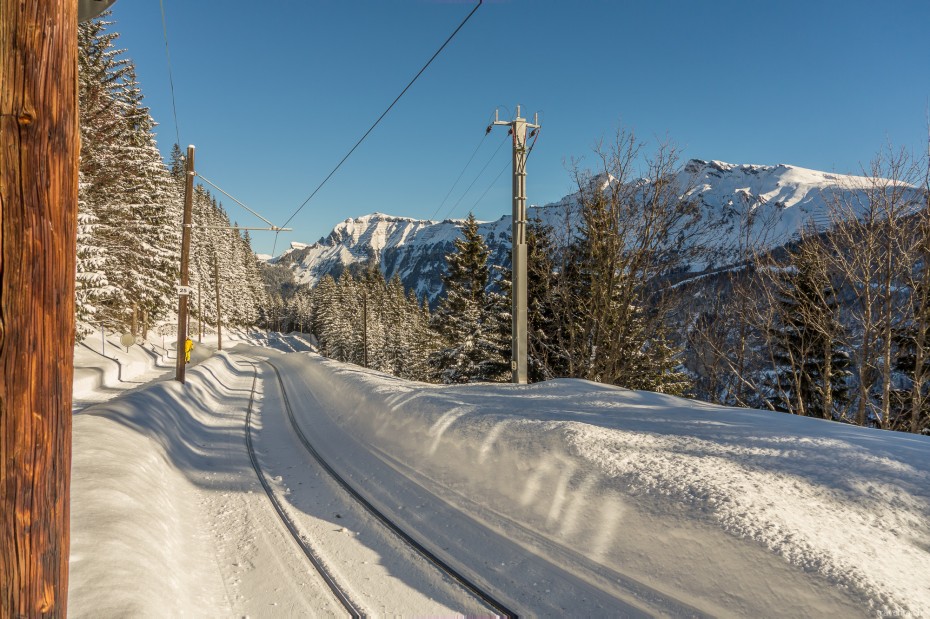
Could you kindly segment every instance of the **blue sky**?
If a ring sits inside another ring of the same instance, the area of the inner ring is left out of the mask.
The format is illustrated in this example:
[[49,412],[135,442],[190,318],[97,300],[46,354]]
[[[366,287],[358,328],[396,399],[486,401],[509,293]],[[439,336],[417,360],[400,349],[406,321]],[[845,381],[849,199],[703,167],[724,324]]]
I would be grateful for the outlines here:
[[[483,139],[485,127],[496,106],[506,118],[519,102],[526,116],[539,111],[542,130],[527,168],[529,203],[550,203],[571,191],[570,160],[590,156],[596,141],[626,127],[648,142],[668,139],[680,147],[685,158],[717,159],[733,163],[786,164],[854,174],[887,142],[921,152],[926,148],[928,102],[930,98],[930,2],[923,0],[856,1],[552,1],[488,0],[346,163],[290,224],[295,230],[279,237],[277,253],[291,241],[314,242],[343,219],[376,211],[419,218],[465,217],[471,209],[479,219],[492,220],[510,212],[509,148],[506,144],[492,157],[507,132],[499,128]],[[197,171],[279,225],[290,216],[335,166],[476,4],[457,0],[361,1],[313,0],[273,3],[164,0],[182,146],[197,145]],[[159,146],[167,154],[175,137],[159,0],[119,0],[112,9],[121,44],[135,63],[146,101],[158,123]],[[220,195],[230,215],[242,225],[263,225]],[[254,250],[270,253],[274,234],[253,233]],[[477,153],[445,205],[439,207],[476,147]],[[464,192],[487,163],[484,173]]]

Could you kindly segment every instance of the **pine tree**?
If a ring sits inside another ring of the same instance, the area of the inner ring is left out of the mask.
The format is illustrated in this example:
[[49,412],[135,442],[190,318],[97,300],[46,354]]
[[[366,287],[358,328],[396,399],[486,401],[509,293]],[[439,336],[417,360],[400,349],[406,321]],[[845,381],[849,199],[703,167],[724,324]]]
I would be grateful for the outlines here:
[[122,51],[114,45],[119,35],[106,29],[114,23],[102,18],[78,24],[78,82],[81,140],[80,169],[87,187],[86,199],[89,206],[97,205],[106,196],[113,183],[119,179],[121,162],[110,147],[124,131],[124,124],[117,95],[128,66],[128,60],[121,57]]
[[183,187],[185,182],[186,164],[184,160],[184,156],[179,145],[180,144],[174,143],[170,154],[168,168],[170,175],[179,186],[179,190],[183,192]]
[[320,354],[333,357],[333,344],[330,340],[331,336],[331,325],[335,323],[338,314],[337,291],[336,283],[332,276],[327,274],[320,281],[313,290],[313,313],[311,329],[318,339]]
[[527,284],[528,306],[528,381],[535,382],[551,379],[559,375],[557,370],[562,366],[554,340],[557,336],[556,312],[553,306],[554,298],[553,292],[554,282],[558,277],[554,267],[554,250],[552,238],[553,227],[536,218],[527,227],[528,280]]
[[381,305],[379,315],[384,336],[383,349],[385,356],[385,365],[384,370],[398,376],[404,376],[407,372],[406,368],[411,360],[411,340],[414,335],[415,324],[410,316],[410,308],[399,275],[395,275],[387,285],[384,299]]
[[667,330],[656,308],[660,306],[643,273],[633,264],[639,258],[625,247],[620,220],[623,210],[632,208],[623,201],[636,199],[614,197],[594,183],[587,183],[591,193],[584,194],[580,213],[582,222],[573,242],[564,252],[556,289],[551,292],[556,354],[551,356],[549,364],[556,374],[615,384],[628,388],[681,394],[686,388],[686,379],[677,369],[674,360],[679,352],[667,342]]
[[[78,26],[81,145],[76,315],[79,333],[87,333],[91,323],[106,318],[111,328],[121,328],[146,315],[150,323],[164,318],[175,309],[178,276],[185,167],[179,146],[174,146],[167,167],[158,149],[154,132],[156,125],[147,107],[132,63],[116,45],[119,35],[108,30],[113,22],[97,19]],[[228,215],[201,186],[194,194],[194,226],[193,232],[191,282],[204,292],[204,318],[216,320],[212,266],[219,257],[224,322],[249,325],[258,318],[258,306],[265,302],[265,290],[249,241],[230,229]]]
[[[79,83],[82,141],[81,164],[82,187],[80,204],[82,225],[78,270],[80,303],[94,296],[94,312],[105,307],[107,316],[119,325],[129,324],[132,315],[148,314],[151,320],[163,316],[173,295],[179,231],[175,228],[181,207],[156,145],[153,131],[155,124],[143,100],[133,64],[114,46],[118,35],[105,30],[112,23],[98,20],[81,25],[79,32]],[[86,306],[78,309],[78,315],[89,316]]]
[[500,356],[495,343],[497,326],[491,318],[486,291],[489,277],[487,262],[488,248],[478,231],[478,223],[471,212],[462,229],[462,236],[454,241],[455,251],[446,256],[447,273],[443,279],[446,294],[433,318],[433,324],[441,339],[443,347],[431,356],[430,363],[433,369],[433,377],[443,383],[464,383],[479,380],[491,380],[499,378],[495,370]]
[[109,262],[106,240],[101,223],[103,207],[110,198],[111,188],[119,176],[117,159],[107,145],[120,133],[122,124],[115,93],[125,69],[126,62],[120,58],[114,42],[119,35],[105,30],[112,23],[101,19],[81,23],[78,28],[78,84],[81,142],[79,177],[78,240],[76,274],[76,312],[78,337],[86,335],[95,323],[104,318],[103,304],[116,290],[108,281],[105,265]]
[[686,377],[676,370],[678,352],[667,334],[677,296],[668,286],[669,276],[679,270],[686,257],[680,249],[696,231],[700,213],[694,204],[680,197],[689,193],[689,184],[680,180],[675,149],[662,145],[647,161],[647,173],[634,175],[635,164],[641,157],[641,147],[631,134],[620,133],[612,149],[597,151],[604,168],[596,175],[576,169],[577,204],[571,213],[578,221],[566,231],[574,235],[566,248],[560,248],[552,287],[547,292],[551,310],[542,307],[540,315],[550,324],[545,337],[547,371],[556,376],[570,376],[637,389],[681,392]]
[[88,203],[86,195],[88,183],[83,180],[83,174],[79,173],[79,201],[77,233],[77,257],[75,302],[76,316],[76,336],[78,340],[83,339],[92,331],[94,324],[98,323],[101,317],[98,313],[98,304],[110,294],[109,285],[102,267],[106,261],[106,248],[98,243],[97,228],[99,224],[97,216]]
[[500,274],[491,290],[487,291],[482,314],[482,331],[483,337],[479,339],[478,346],[484,351],[483,359],[479,364],[478,380],[489,382],[508,382],[511,376],[512,340],[512,270],[499,268]]

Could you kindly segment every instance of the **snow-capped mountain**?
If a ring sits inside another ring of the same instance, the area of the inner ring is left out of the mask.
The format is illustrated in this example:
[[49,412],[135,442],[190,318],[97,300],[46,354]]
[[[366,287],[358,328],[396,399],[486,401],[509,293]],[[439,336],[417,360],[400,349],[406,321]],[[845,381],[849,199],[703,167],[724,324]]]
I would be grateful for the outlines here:
[[[314,285],[326,274],[337,276],[350,264],[364,262],[375,255],[387,279],[399,275],[406,289],[414,289],[419,297],[427,296],[432,303],[442,291],[441,275],[445,264],[445,255],[454,250],[453,241],[460,235],[463,220],[428,221],[374,213],[341,222],[335,227],[329,236],[311,245],[294,244],[275,261],[288,266],[294,271],[297,282]],[[491,251],[489,262],[493,264],[509,264],[510,215],[493,222],[482,223],[479,228]]]
[[[740,243],[769,248],[779,246],[791,240],[806,226],[824,227],[829,223],[828,206],[836,198],[853,201],[868,186],[869,178],[833,174],[787,165],[737,165],[716,161],[690,160],[677,175],[682,198],[694,201],[700,208],[703,232],[690,243],[699,245],[701,258],[690,265],[693,272],[732,264]],[[342,222],[325,238],[311,245],[294,244],[275,261],[291,268],[299,282],[314,285],[326,274],[338,275],[348,266],[376,256],[387,279],[398,274],[405,286],[434,301],[442,291],[440,276],[444,267],[445,255],[453,250],[453,241],[460,233],[463,220],[433,221],[391,216],[376,212]],[[557,235],[570,236],[578,194],[571,194],[554,203],[529,208],[528,219],[539,219],[552,226]],[[511,217],[506,215],[495,221],[481,223],[480,230],[490,249],[490,264],[509,265]],[[606,184],[614,181],[605,177],[595,177],[595,182]]]

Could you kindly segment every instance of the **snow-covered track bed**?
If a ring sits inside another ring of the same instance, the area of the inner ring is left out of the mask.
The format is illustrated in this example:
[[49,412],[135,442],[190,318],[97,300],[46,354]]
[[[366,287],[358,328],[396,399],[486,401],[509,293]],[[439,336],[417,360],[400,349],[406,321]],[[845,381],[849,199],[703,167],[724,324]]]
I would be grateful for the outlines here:
[[438,386],[415,383],[311,355],[290,355],[277,361],[297,418],[324,457],[381,509],[466,574],[475,574],[513,608],[536,615],[642,616],[866,616],[884,612],[926,614],[928,550],[928,446],[923,438],[876,432],[816,420],[713,406],[661,395],[565,379],[527,386],[481,384]]
[[[306,450],[327,474],[355,501],[403,542],[430,564],[448,576],[477,598],[489,606],[497,613],[506,617],[517,617],[517,613],[498,600],[494,596],[465,576],[431,551],[409,534],[368,500],[329,464],[313,446],[297,422],[287,394],[284,382],[277,367],[270,360],[265,362],[274,372],[280,389],[288,419],[293,430]],[[320,573],[324,574],[325,570],[301,538],[300,534],[277,501],[262,474],[253,453],[251,441],[249,437],[249,449],[256,471],[276,509],[292,534]],[[343,603],[353,616],[359,616],[347,597]],[[335,593],[339,587],[327,573],[324,577]]]
[[352,601],[348,594],[339,584],[310,546],[305,541],[295,522],[289,517],[286,511],[277,498],[261,468],[253,446],[251,422],[258,378],[258,368],[251,360],[254,372],[248,409],[246,416],[246,427],[245,436],[249,458],[264,491],[284,525],[310,563],[351,617],[359,618],[365,615]]

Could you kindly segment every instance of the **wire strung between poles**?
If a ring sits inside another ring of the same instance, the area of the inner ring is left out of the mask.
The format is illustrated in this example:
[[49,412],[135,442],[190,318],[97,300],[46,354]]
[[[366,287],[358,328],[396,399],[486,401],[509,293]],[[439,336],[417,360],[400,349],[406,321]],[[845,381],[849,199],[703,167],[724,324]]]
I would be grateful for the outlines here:
[[[457,177],[452,186],[445,196],[440,204],[430,218],[432,221],[435,217],[445,204],[464,174],[468,167],[471,163],[485,140],[490,133],[490,129],[483,134],[483,135],[467,162]],[[493,113],[489,119],[493,118]]]
[[506,134],[499,144],[497,148],[466,189],[453,206],[448,210],[443,219],[447,218],[452,214],[462,201],[474,185],[480,178],[506,142],[507,142],[507,137]]
[[358,147],[368,136],[426,69],[456,35],[483,3],[483,0],[478,0],[478,4],[474,8],[459,25],[401,92],[336,166],[289,218],[284,222],[283,226],[287,226],[290,222],[310,201],[336,172]]
[[[482,194],[472,207],[472,211],[477,207],[504,172],[510,164],[508,161],[495,178]],[[520,172],[525,172],[526,163],[535,146],[536,140],[538,137],[538,130],[536,131],[533,142],[529,148]]]
[[161,14],[166,51],[167,64],[172,105],[173,115],[176,132],[176,143],[180,148],[179,126],[175,98],[175,90],[173,82],[173,78],[168,40],[165,9],[163,0],[159,0],[161,10]]

